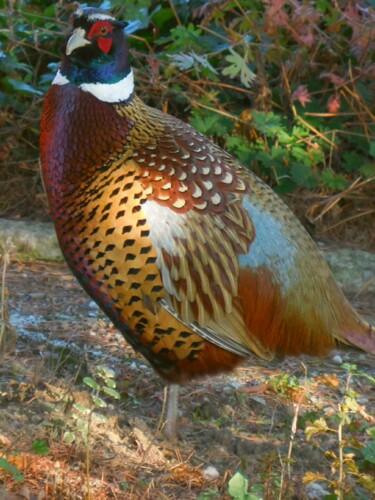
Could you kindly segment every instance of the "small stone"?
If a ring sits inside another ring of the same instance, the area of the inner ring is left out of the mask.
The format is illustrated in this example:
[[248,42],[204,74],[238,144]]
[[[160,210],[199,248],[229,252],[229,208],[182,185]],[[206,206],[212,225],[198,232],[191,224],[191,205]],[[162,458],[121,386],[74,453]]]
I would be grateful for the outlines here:
[[331,417],[335,414],[337,410],[331,407],[328,407],[324,409],[324,412],[327,417]]
[[328,495],[329,495],[329,491],[328,491],[324,488],[322,484],[315,482],[306,486],[306,488],[307,498],[311,500],[319,500],[323,498]]
[[337,354],[332,357],[332,361],[337,364],[342,364],[343,362],[343,361],[342,357],[338,354]]
[[243,384],[236,380],[232,380],[229,384],[232,388],[237,389],[241,387],[242,387]]
[[361,405],[365,405],[369,403],[369,401],[367,397],[361,397],[357,399],[357,403]]
[[205,479],[210,480],[218,479],[220,475],[219,472],[216,468],[212,466],[207,466],[203,471],[203,475]]

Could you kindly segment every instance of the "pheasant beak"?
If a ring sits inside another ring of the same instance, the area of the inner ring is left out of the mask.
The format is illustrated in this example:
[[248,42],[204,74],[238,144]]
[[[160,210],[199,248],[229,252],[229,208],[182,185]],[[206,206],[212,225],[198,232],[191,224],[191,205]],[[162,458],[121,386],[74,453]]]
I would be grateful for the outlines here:
[[66,48],[66,55],[68,56],[75,50],[86,45],[91,44],[91,42],[85,38],[85,34],[86,34],[85,30],[82,28],[76,28],[68,40]]

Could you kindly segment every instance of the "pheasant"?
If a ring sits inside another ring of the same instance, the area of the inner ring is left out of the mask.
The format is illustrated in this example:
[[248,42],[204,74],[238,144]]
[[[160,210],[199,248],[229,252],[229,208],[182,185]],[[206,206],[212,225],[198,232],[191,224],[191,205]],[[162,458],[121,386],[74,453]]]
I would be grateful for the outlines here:
[[[338,343],[351,344],[375,355],[375,329],[360,318],[346,300],[314,243],[296,217],[271,188],[229,154],[184,122],[144,104],[135,93],[123,23],[104,10],[83,7],[74,14],[72,31],[63,45],[61,66],[45,98],[41,123],[40,153],[43,179],[60,246],[70,268],[86,292],[95,300],[133,348],[144,356],[158,373],[173,387],[195,377],[232,370],[251,353],[269,361],[276,355],[324,355]],[[168,418],[175,420],[172,402]]]

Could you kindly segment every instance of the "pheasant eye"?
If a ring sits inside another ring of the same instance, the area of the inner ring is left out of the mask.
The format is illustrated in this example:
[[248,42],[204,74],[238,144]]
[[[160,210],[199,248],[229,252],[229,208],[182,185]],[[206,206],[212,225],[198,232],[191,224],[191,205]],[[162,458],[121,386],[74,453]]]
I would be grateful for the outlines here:
[[88,34],[88,39],[90,40],[96,37],[104,36],[113,31],[113,27],[111,23],[108,21],[97,21],[91,28]]

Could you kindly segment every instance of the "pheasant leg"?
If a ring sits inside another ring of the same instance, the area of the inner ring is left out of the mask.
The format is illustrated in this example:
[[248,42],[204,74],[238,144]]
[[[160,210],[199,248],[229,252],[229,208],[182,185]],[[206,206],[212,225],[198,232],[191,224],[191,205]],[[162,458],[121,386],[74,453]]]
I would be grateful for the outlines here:
[[178,439],[177,425],[178,415],[179,386],[176,384],[172,384],[167,386],[166,397],[167,397],[166,412],[166,421],[163,432],[167,439],[172,442]]

